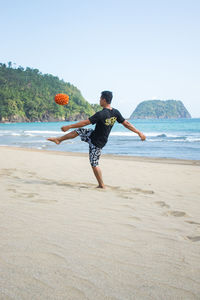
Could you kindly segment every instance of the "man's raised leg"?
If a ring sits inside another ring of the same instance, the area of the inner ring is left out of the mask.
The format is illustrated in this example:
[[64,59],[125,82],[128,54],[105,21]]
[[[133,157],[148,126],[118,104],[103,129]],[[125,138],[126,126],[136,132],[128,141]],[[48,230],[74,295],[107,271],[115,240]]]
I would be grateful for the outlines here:
[[97,166],[93,167],[95,166],[92,166],[93,171],[96,178],[99,184],[98,188],[101,188],[105,189],[105,186],[103,181],[101,169]]
[[75,130],[71,132],[69,132],[69,133],[65,135],[60,137],[55,137],[49,138],[46,140],[53,142],[57,144],[59,144],[63,141],[65,140],[72,139],[78,136],[78,134]]

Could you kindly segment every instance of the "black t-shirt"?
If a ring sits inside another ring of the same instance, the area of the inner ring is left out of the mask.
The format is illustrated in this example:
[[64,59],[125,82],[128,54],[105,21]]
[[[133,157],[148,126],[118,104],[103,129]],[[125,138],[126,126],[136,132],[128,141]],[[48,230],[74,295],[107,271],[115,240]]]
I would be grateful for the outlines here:
[[96,124],[95,128],[90,137],[91,138],[91,142],[96,146],[100,148],[103,148],[107,142],[110,132],[116,120],[117,120],[118,123],[122,123],[125,120],[117,109],[112,108],[111,110],[106,108],[103,109],[103,110],[96,113],[92,116],[89,119],[92,124]]

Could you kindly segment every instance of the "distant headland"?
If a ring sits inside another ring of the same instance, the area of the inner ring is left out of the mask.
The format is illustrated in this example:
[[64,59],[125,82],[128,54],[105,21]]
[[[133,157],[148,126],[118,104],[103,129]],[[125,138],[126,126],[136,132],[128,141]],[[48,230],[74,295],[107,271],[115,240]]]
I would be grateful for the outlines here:
[[187,109],[185,107],[181,100],[177,100],[148,100],[140,103],[133,112],[130,117],[130,119],[168,119],[187,118],[191,118],[191,116]]

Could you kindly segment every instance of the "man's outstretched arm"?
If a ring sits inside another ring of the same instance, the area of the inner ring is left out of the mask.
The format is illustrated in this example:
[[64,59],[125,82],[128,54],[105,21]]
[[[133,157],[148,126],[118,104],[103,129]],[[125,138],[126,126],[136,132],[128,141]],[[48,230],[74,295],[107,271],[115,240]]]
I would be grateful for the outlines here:
[[86,120],[85,120],[69,125],[61,127],[61,130],[65,132],[72,128],[80,128],[88,125],[91,124],[90,120],[88,119]]
[[132,125],[131,123],[126,120],[123,122],[122,121],[122,125],[126,128],[135,133],[139,135],[142,141],[144,141],[146,138],[146,136]]

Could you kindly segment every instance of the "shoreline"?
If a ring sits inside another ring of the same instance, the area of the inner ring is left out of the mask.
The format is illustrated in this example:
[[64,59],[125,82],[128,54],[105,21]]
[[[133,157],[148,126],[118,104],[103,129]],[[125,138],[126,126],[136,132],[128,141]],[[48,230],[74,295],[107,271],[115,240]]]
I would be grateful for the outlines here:
[[[155,121],[168,121],[185,120],[193,120],[200,119],[200,115],[199,117],[183,118],[133,118],[127,117],[124,119],[131,121],[142,121],[146,120]],[[62,120],[58,119],[57,121],[45,121],[47,120],[43,121],[26,121],[22,122],[14,121],[0,121],[0,124],[21,124],[28,123],[26,124],[33,123],[55,123],[70,122],[81,121],[81,119],[73,120]]]
[[[157,163],[173,164],[182,165],[189,165],[200,166],[200,160],[192,160],[173,158],[169,158],[153,157],[137,156],[110,154],[103,154],[102,153],[101,158],[106,159],[110,159],[134,161],[142,162]],[[12,150],[35,152],[46,153],[56,155],[67,156],[88,157],[88,153],[78,152],[72,152],[68,151],[68,152],[63,151],[47,150],[41,149],[29,148],[10,146],[0,146],[0,148]]]

